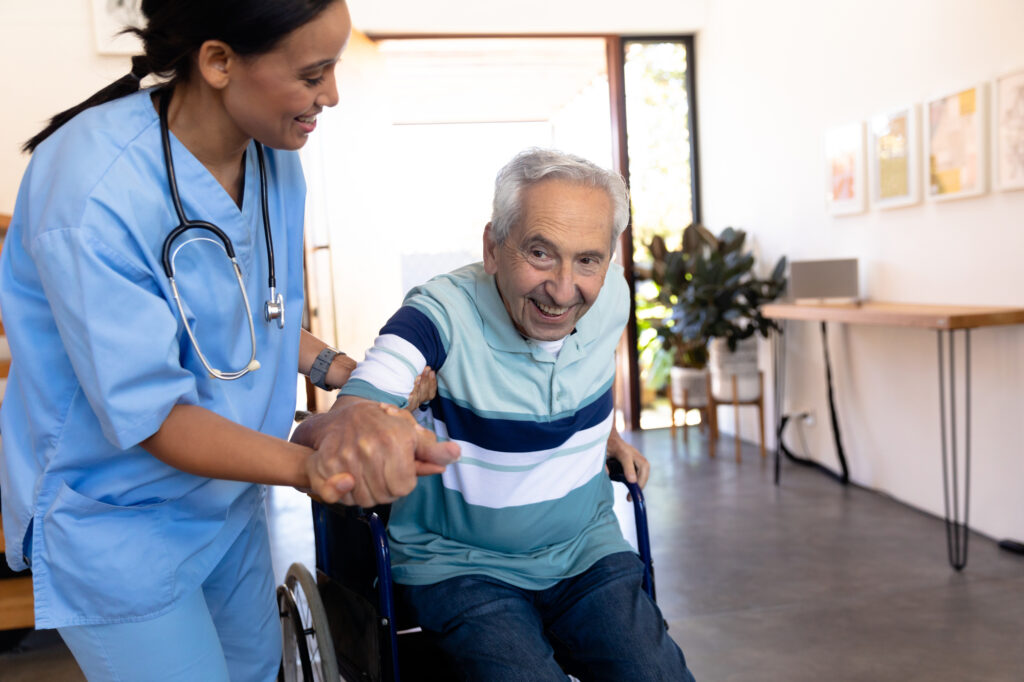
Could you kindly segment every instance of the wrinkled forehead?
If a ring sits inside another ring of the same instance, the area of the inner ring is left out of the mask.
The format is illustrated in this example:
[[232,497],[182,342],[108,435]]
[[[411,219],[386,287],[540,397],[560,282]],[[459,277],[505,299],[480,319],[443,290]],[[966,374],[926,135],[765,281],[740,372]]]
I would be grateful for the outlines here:
[[588,250],[609,248],[613,241],[614,208],[611,199],[603,188],[555,178],[545,180],[523,188],[520,198],[520,219],[512,226],[510,237],[515,241],[541,239],[564,246],[576,244]]

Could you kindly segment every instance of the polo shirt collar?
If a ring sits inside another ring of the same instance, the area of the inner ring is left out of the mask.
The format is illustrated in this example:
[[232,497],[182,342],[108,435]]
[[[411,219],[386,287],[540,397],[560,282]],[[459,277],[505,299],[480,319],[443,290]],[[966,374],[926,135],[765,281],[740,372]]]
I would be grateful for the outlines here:
[[[528,342],[515,327],[500,296],[494,276],[484,273],[476,282],[476,291],[473,299],[483,324],[483,336],[489,346],[499,351],[530,354],[537,356],[538,353],[554,358],[537,346]],[[559,357],[574,357],[600,330],[599,322],[593,314],[596,304],[578,321],[573,331],[566,340]],[[599,299],[604,293],[603,286]]]

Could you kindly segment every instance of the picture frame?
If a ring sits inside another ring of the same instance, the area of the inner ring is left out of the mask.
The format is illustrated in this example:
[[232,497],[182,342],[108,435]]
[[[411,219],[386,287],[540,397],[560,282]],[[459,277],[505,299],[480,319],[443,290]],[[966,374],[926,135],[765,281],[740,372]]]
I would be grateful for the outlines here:
[[994,168],[995,187],[1002,191],[1024,189],[1024,70],[998,77],[994,84],[994,127],[993,144],[995,161]]
[[935,201],[976,196],[987,192],[987,146],[986,142],[987,120],[987,90],[983,83],[927,100],[924,105],[925,141],[924,161],[925,197]]
[[825,163],[826,201],[828,212],[834,216],[852,215],[864,212],[866,208],[865,149],[864,122],[857,122],[838,126],[828,129],[825,134]]
[[916,103],[875,115],[868,122],[868,164],[871,205],[883,209],[909,206],[920,202],[920,152],[919,109]]
[[136,35],[119,33],[128,26],[141,27],[146,22],[141,11],[141,0],[92,0],[93,28],[98,55],[133,55],[142,53],[143,47]]

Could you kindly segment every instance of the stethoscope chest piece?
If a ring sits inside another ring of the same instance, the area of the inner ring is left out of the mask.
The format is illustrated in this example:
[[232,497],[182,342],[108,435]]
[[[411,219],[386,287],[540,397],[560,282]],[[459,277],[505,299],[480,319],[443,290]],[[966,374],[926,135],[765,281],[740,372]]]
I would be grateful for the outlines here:
[[285,325],[285,306],[282,294],[276,292],[275,288],[271,288],[270,295],[270,299],[265,302],[265,318],[268,323],[276,319],[278,322],[278,327],[283,329]]

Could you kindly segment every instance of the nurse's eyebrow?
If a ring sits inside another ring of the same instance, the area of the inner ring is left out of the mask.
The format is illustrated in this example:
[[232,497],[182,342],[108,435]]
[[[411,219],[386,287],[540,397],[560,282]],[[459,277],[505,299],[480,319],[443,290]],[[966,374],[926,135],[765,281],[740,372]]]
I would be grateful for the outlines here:
[[308,72],[322,69],[335,64],[339,61],[339,57],[330,58],[319,61],[298,69],[300,73]]

